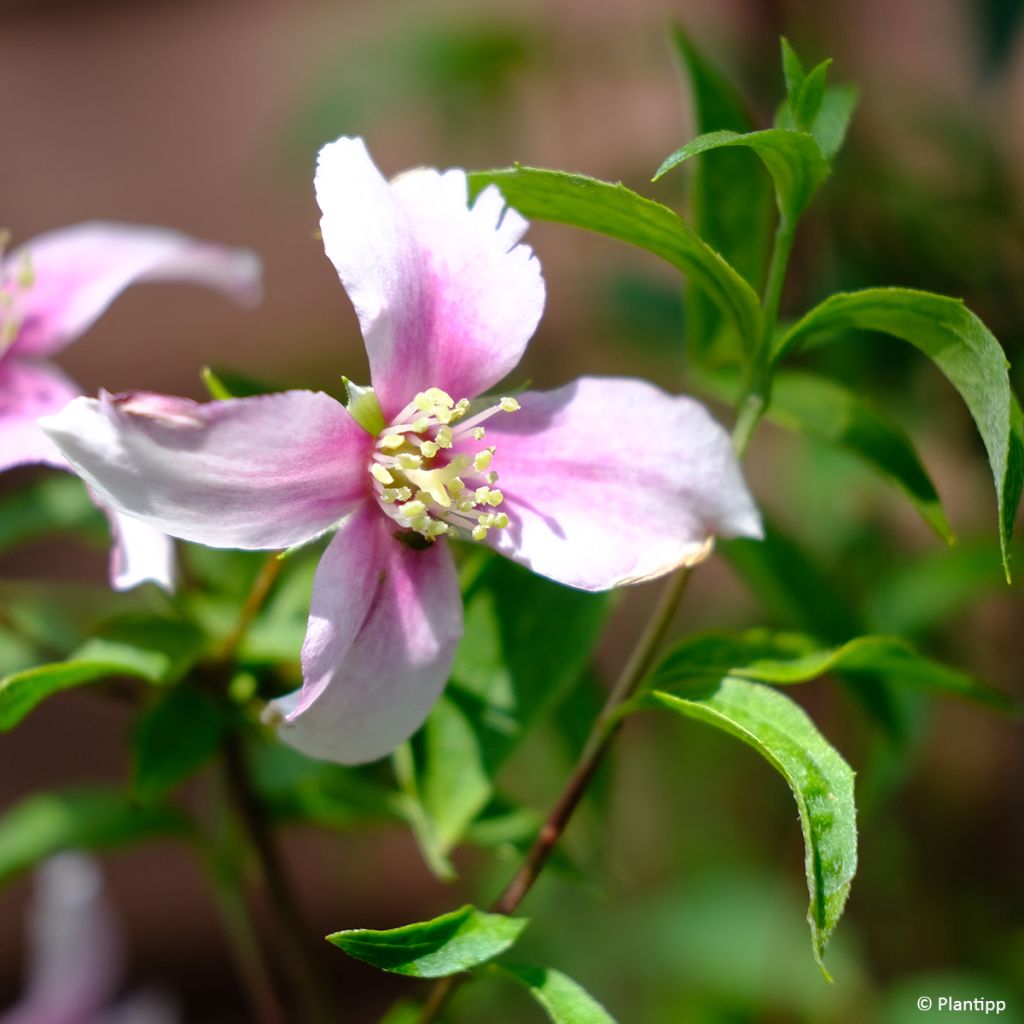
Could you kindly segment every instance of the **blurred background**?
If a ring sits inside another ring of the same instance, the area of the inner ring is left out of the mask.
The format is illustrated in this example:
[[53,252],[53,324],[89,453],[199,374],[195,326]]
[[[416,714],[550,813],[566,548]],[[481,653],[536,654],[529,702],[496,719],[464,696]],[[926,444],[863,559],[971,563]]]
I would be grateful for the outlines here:
[[[777,37],[785,33],[809,63],[833,56],[833,80],[858,82],[862,99],[836,173],[803,223],[782,312],[799,310],[833,289],[892,283],[962,295],[1020,362],[1024,336],[1024,4],[1014,0],[735,0],[391,3],[246,0],[0,0],[0,222],[20,241],[49,228],[95,217],[158,224],[259,251],[266,264],[266,302],[246,314],[199,288],[134,288],[59,362],[87,390],[150,389],[201,397],[198,369],[207,362],[275,383],[337,391],[342,373],[361,381],[368,375],[354,316],[317,239],[311,175],[318,146],[342,134],[363,134],[385,174],[417,164],[482,168],[518,161],[614,179],[685,210],[686,177],[648,184],[653,169],[692,134],[691,105],[667,37],[674,18],[742,91],[760,125],[767,125],[782,94]],[[795,694],[860,774],[862,866],[831,954],[832,987],[815,970],[806,933],[802,853],[789,792],[753,754],[697,725],[639,720],[625,731],[594,800],[568,838],[579,868],[545,878],[525,908],[534,921],[524,955],[566,969],[625,1023],[919,1021],[918,994],[1008,998],[1003,1020],[1024,1021],[1024,758],[1018,726],[974,706],[904,697],[892,730],[881,733],[843,693],[821,681]],[[991,478],[965,409],[931,366],[883,338],[827,350],[815,364],[874,395],[913,434],[961,541],[946,551],[902,500],[847,456],[765,426],[749,454],[749,475],[766,512],[835,586],[835,600],[873,630],[905,633],[930,651],[1024,698],[1021,590],[1001,583]],[[642,253],[553,225],[535,225],[529,237],[546,271],[548,310],[520,373],[545,388],[585,372],[644,375],[671,389],[685,389],[684,307],[673,271]],[[131,958],[127,984],[161,989],[197,1024],[248,1019],[202,876],[185,849],[167,842],[116,854],[104,864]],[[406,826],[288,834],[288,856],[318,934],[352,926],[396,926],[496,892],[511,867],[489,856],[461,855],[455,891],[430,876]],[[75,692],[45,705],[0,742],[0,806],[52,785],[126,778],[128,710]],[[726,557],[698,573],[679,626],[806,625],[813,612],[751,589]],[[49,579],[102,583],[106,551],[50,541],[0,555],[0,578],[27,589]],[[543,809],[566,771],[565,751],[541,729],[506,771],[507,787]],[[404,987],[324,946],[349,1021],[373,1020]],[[23,919],[30,886],[23,879],[0,892],[0,1008],[13,1001],[23,977]],[[594,688],[616,668],[651,603],[647,587],[621,600],[596,666]],[[463,991],[451,1020],[537,1020],[520,996],[483,984]],[[0,479],[7,494],[40,476],[26,469]]]

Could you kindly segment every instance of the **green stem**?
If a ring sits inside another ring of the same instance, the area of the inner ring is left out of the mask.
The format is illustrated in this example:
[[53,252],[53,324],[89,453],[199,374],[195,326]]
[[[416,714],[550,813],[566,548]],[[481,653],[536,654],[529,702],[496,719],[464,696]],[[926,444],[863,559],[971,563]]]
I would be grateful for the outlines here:
[[743,457],[769,401],[771,378],[771,357],[782,294],[796,230],[796,220],[781,213],[775,236],[762,302],[763,323],[761,336],[757,341],[743,398],[740,403],[733,435],[733,446],[738,456]]
[[[577,764],[518,870],[491,908],[493,912],[509,915],[515,911],[537,880],[580,803],[605,756],[622,722],[618,710],[635,692],[651,668],[684,594],[693,570],[692,565],[680,569],[667,581],[656,609],[610,693],[601,712],[596,718]],[[454,975],[438,981],[430,991],[418,1019],[418,1024],[432,1024],[465,976]]]

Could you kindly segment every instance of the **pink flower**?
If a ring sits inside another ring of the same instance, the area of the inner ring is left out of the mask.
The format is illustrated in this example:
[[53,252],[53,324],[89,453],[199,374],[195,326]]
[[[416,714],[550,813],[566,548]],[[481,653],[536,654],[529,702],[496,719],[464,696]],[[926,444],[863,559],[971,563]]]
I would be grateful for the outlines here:
[[0,1015],[0,1024],[176,1024],[181,1018],[172,1003],[158,993],[144,989],[117,999],[126,971],[122,934],[106,892],[100,868],[92,859],[77,853],[62,853],[47,860],[36,871],[29,910],[27,942],[28,968],[24,994],[18,1003]]
[[205,404],[145,394],[78,400],[45,424],[48,433],[104,501],[171,535],[217,547],[283,549],[335,530],[317,571],[303,659],[304,687],[279,703],[282,738],[311,755],[349,763],[372,760],[390,751],[419,727],[447,679],[463,626],[455,565],[443,536],[480,541],[545,576],[577,588],[600,590],[655,577],[706,555],[712,534],[758,536],[761,524],[726,435],[699,404],[636,380],[585,378],[554,391],[481,398],[516,366],[543,310],[544,288],[538,261],[520,239],[528,226],[492,186],[468,209],[465,173],[415,169],[387,183],[359,140],[342,139],[322,149],[316,179],[324,244],[360,317],[374,390],[351,388],[348,409],[323,393],[300,391]]
[[[39,417],[57,412],[81,391],[62,372],[45,361],[84,334],[126,286],[142,281],[192,281],[216,287],[243,302],[254,302],[259,297],[260,265],[255,255],[245,250],[227,249],[156,228],[94,222],[78,225],[38,236],[4,257],[0,238],[0,471],[24,464],[41,463],[68,469],[65,459],[36,423]],[[122,590],[151,579],[170,589],[173,582],[173,549],[170,539],[128,515],[108,512],[115,543],[111,566],[112,585]]]

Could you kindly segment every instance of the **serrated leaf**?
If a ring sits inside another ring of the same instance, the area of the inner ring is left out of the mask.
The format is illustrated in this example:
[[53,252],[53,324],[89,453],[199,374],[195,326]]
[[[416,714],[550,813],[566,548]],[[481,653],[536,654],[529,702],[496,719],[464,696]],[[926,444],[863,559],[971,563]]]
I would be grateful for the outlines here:
[[[772,186],[758,165],[758,157],[750,151],[734,147],[707,153],[697,164],[692,176],[690,209],[693,224],[700,237],[725,258],[755,290],[759,290],[764,275],[772,217]],[[729,82],[708,62],[682,28],[673,29],[673,41],[689,84],[696,129],[700,134],[724,129],[747,133],[754,125]],[[696,285],[689,286],[686,310],[687,341],[690,351],[699,357],[706,355],[719,332],[723,315]]]
[[580,985],[564,974],[554,969],[520,964],[499,964],[494,968],[525,987],[541,1006],[554,1024],[615,1024],[614,1018],[591,996]]
[[161,796],[199,769],[216,751],[229,725],[227,709],[208,694],[189,686],[178,686],[171,690],[145,711],[139,720],[133,733],[134,767],[131,789],[134,798],[149,802]]
[[65,473],[47,474],[47,476],[35,483],[0,499],[0,552],[52,533],[73,531],[95,537],[104,537],[107,528],[102,514],[91,500],[80,479]]
[[489,961],[513,945],[528,922],[524,919],[482,912],[469,904],[459,909],[427,921],[387,930],[356,929],[341,931],[327,936],[327,940],[351,956],[388,972],[423,978],[438,978],[466,971]]
[[823,971],[823,952],[841,915],[856,868],[857,856],[853,772],[801,708],[783,694],[759,683],[728,677],[714,683],[695,685],[681,693],[654,691],[641,695],[634,706],[663,708],[704,722],[729,733],[753,747],[784,776],[796,799],[805,844],[805,870],[810,899],[808,915],[815,958]]
[[498,772],[532,728],[580,677],[610,611],[610,598],[564,587],[529,572],[502,558],[490,557],[465,592],[465,631],[456,655],[449,686],[427,720],[417,783],[418,795],[441,859],[457,844],[470,822],[491,801]]
[[80,789],[29,796],[6,812],[0,820],[0,883],[51,855],[69,849],[105,849],[147,839],[170,835],[186,836],[192,833],[191,822],[180,812],[168,807],[134,805],[120,793],[101,789]]
[[853,328],[890,334],[915,346],[932,360],[964,399],[985,445],[996,487],[999,516],[999,533],[1006,576],[1010,579],[1009,546],[1024,479],[1024,431],[1020,409],[1011,392],[1006,359],[1000,344],[982,322],[960,300],[903,288],[881,288],[833,295],[803,317],[778,342],[774,360],[808,346],[834,340]]
[[701,289],[734,325],[746,345],[753,345],[762,325],[758,298],[748,283],[684,221],[671,210],[618,184],[551,170],[519,167],[472,173],[469,177],[473,196],[490,184],[496,184],[508,204],[526,217],[557,222],[589,230],[652,252],[684,273],[692,284]]
[[851,675],[883,676],[895,682],[973,700],[1006,710],[1013,707],[1014,701],[1001,691],[984,683],[961,671],[941,664],[921,655],[906,641],[894,636],[862,636],[836,647],[823,648],[814,638],[801,634],[758,629],[740,633],[723,631],[697,634],[683,640],[672,648],[653,673],[649,685],[655,689],[670,689],[685,680],[729,675],[777,685],[803,683],[833,672]]
[[653,176],[655,181],[688,159],[703,153],[729,147],[742,147],[752,150],[760,159],[774,181],[777,200],[781,214],[791,222],[796,220],[806,207],[828,174],[828,164],[811,133],[776,128],[759,131],[743,133],[729,131],[717,131],[698,136],[666,158]]
[[189,624],[141,616],[129,616],[107,623],[101,635],[90,638],[65,661],[39,666],[9,675],[0,681],[0,731],[7,731],[15,726],[42,701],[56,693],[92,682],[115,677],[130,677],[157,684],[173,681],[193,662],[202,649],[202,636]]

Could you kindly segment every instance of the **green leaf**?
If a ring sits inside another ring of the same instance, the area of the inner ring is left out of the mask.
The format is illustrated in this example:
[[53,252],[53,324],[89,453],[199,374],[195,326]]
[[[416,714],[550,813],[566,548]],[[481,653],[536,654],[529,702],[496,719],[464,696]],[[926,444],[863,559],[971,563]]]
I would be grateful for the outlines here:
[[779,341],[774,358],[778,361],[785,355],[814,344],[834,340],[852,328],[890,334],[915,346],[932,360],[964,399],[985,445],[996,486],[1001,547],[1006,575],[1010,579],[1009,546],[1024,478],[1024,429],[1020,409],[1011,393],[1006,358],[998,341],[985,326],[960,300],[903,288],[881,288],[833,295],[803,317]]
[[72,531],[86,533],[94,537],[104,536],[107,530],[103,515],[91,500],[80,479],[65,473],[50,474],[26,488],[5,496],[0,502],[0,552],[52,533]]
[[784,776],[796,799],[805,845],[805,869],[810,899],[808,914],[815,958],[824,973],[822,958],[827,943],[841,915],[856,868],[856,814],[854,800],[854,773],[798,705],[775,689],[737,678],[727,677],[715,683],[687,689],[683,694],[655,690],[638,698],[634,706],[661,707],[704,722],[733,735],[753,747]]
[[180,685],[164,695],[141,716],[133,733],[134,768],[131,792],[137,799],[148,802],[160,797],[197,770],[216,752],[229,724],[227,710],[211,696],[193,687]]
[[489,184],[497,185],[508,204],[528,218],[546,220],[586,229],[652,252],[687,275],[692,285],[701,289],[732,322],[746,345],[752,345],[761,330],[761,313],[757,296],[748,283],[683,220],[668,208],[616,184],[561,172],[516,166],[508,169],[471,173],[470,186],[474,196]]
[[901,428],[884,417],[859,395],[838,383],[816,375],[792,371],[776,373],[773,380],[770,404],[765,416],[788,429],[809,435],[846,449],[863,460],[905,495],[936,534],[951,545],[955,540],[937,492],[910,439]]
[[798,96],[805,80],[805,72],[799,57],[786,37],[781,37],[780,42],[783,72],[788,97],[792,100]]
[[129,614],[107,621],[71,655],[72,660],[100,662],[121,666],[120,674],[136,676],[156,684],[170,684],[181,678],[204,653],[206,641],[202,633],[189,622],[143,614]]
[[833,161],[844,142],[848,127],[859,98],[859,94],[856,86],[844,84],[826,88],[811,130],[823,155],[829,162]]
[[528,923],[526,919],[482,912],[470,905],[427,921],[382,931],[366,929],[345,930],[327,936],[327,940],[351,956],[388,972],[423,978],[438,978],[466,971],[485,963],[512,946]]
[[134,805],[120,793],[99,789],[80,789],[30,796],[6,812],[0,820],[0,884],[51,855],[69,849],[104,849],[162,836],[188,836],[193,830],[186,816],[168,807]]
[[1014,701],[1001,691],[982,682],[965,673],[922,656],[901,638],[890,636],[862,636],[836,647],[823,648],[814,638],[801,634],[759,629],[740,633],[712,632],[693,635],[674,646],[655,670],[648,685],[656,690],[670,688],[685,680],[727,675],[778,685],[803,683],[832,672],[856,676],[882,676],[900,683],[974,700],[1005,710],[1014,707]]
[[774,128],[753,132],[716,131],[698,136],[666,158],[654,175],[654,181],[693,156],[727,147],[742,147],[750,149],[759,157],[774,181],[778,206],[783,217],[794,222],[806,207],[828,174],[828,164],[812,135],[805,132]]
[[769,519],[765,522],[765,538],[761,541],[739,539],[719,542],[718,549],[759,600],[774,612],[780,622],[792,624],[829,642],[843,642],[863,632],[860,616],[844,593],[837,589],[822,567],[799,545]]
[[614,1018],[592,997],[580,986],[566,975],[553,969],[528,965],[500,964],[494,968],[525,987],[546,1012],[553,1024],[615,1024]]
[[489,557],[465,592],[465,631],[455,659],[450,685],[426,722],[418,784],[419,797],[439,852],[443,857],[460,840],[470,822],[492,799],[497,774],[528,733],[579,678],[605,623],[611,604],[610,598],[557,585],[501,558]]
[[[910,439],[900,427],[888,420],[860,395],[827,378],[798,371],[779,371],[774,375],[769,406],[765,411],[765,418],[789,430],[816,438],[845,449],[860,458],[905,495],[936,534],[951,545],[955,540],[937,492]],[[739,373],[705,373],[696,376],[698,384],[730,403],[738,397],[741,381]]]
[[[904,565],[894,567],[888,575],[877,581],[868,599],[869,621],[878,629],[888,629],[901,635],[925,633],[940,626],[951,616],[976,601],[984,594],[996,592],[1006,586],[998,567],[999,555],[997,541],[962,543],[953,548],[934,552]],[[1014,556],[1022,556],[1020,541],[1014,544]]]
[[144,616],[127,616],[106,624],[101,635],[89,639],[66,661],[39,666],[9,675],[0,681],[0,731],[7,731],[15,726],[40,703],[53,694],[89,683],[114,677],[131,677],[158,684],[170,682],[179,677],[202,651],[202,636],[187,623]]
[[832,63],[832,59],[825,59],[807,74],[792,104],[793,115],[798,129],[802,131],[811,131],[822,105],[826,88],[828,70]]
[[[721,254],[756,291],[760,289],[764,274],[772,219],[772,190],[770,181],[761,173],[757,155],[741,148],[727,148],[707,153],[696,165],[691,184],[691,217],[696,231],[713,249]],[[682,28],[673,29],[673,41],[690,87],[696,129],[701,133],[723,130],[748,133],[754,126],[732,86],[703,56]],[[687,339],[690,351],[700,356],[706,355],[722,323],[721,313],[699,288],[690,286],[686,310]]]

